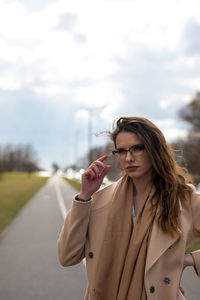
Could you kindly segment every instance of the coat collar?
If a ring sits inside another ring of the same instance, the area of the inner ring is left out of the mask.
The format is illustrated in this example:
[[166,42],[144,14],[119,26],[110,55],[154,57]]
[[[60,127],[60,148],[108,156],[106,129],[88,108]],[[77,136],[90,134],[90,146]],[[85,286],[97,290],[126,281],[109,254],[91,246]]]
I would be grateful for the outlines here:
[[[178,240],[182,234],[182,232],[178,227],[178,232],[175,232],[173,236],[167,233],[165,235],[162,230],[158,225],[157,222],[154,222],[148,250],[147,257],[146,265],[145,270],[145,274],[160,257],[164,252]],[[180,213],[182,209],[182,207],[181,202],[179,198],[179,203]]]

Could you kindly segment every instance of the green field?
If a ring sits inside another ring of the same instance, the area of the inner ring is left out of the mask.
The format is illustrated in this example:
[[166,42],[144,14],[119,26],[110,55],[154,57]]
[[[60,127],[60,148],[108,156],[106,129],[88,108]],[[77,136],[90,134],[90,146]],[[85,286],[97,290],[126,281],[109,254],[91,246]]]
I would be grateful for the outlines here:
[[26,204],[29,199],[33,197],[36,192],[45,184],[48,178],[46,177],[40,177],[36,174],[18,173],[4,173],[0,179],[0,231],[1,233],[4,229],[12,220],[22,207]]
[[80,191],[81,185],[81,183],[79,181],[71,179],[64,177],[65,180],[69,183],[78,191]]
[[195,239],[192,243],[191,243],[186,252],[187,253],[191,253],[189,252],[194,251],[200,249],[200,238]]

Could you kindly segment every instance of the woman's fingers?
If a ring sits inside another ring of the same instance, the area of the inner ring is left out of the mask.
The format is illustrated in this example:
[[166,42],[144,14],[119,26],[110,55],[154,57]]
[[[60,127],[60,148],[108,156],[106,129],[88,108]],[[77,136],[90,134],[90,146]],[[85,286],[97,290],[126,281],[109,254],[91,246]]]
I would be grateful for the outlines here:
[[93,181],[95,179],[99,179],[100,175],[100,172],[98,167],[94,164],[92,165],[87,169],[83,175],[85,177],[89,179],[90,177]]
[[94,162],[91,166],[91,168],[96,175],[97,177],[99,174],[99,168],[98,167]]
[[[104,177],[108,172],[111,166],[109,165],[104,164],[103,161],[109,156],[106,154],[93,162],[88,168],[83,175],[89,179],[90,177],[92,180],[99,179],[103,179]],[[102,171],[100,171],[100,168],[102,168]]]
[[96,160],[101,162],[107,159],[108,158],[108,154],[106,154],[101,157]]
[[98,177],[99,179],[100,173],[99,167],[103,169],[104,170],[108,168],[109,167],[111,166],[108,166],[102,162],[109,156],[107,154],[103,156],[98,159],[91,164],[89,168],[90,169],[95,173],[96,177]]
[[109,171],[111,167],[109,164],[108,166],[105,167],[107,168],[104,168],[101,174],[100,173],[98,178],[103,180],[103,179],[107,174]]
[[180,285],[179,288],[182,294],[184,295],[185,293],[182,287]]
[[108,154],[105,154],[105,155],[101,157],[95,161],[93,162],[98,166],[104,168],[106,168],[108,166],[104,163],[102,162],[108,158]]
[[108,156],[109,155],[104,155],[97,160],[92,163],[85,171],[82,175],[82,183],[81,192],[86,198],[86,196],[90,198],[91,195],[98,190],[102,183],[104,178],[108,172],[111,166],[109,165],[104,164],[103,162]]
[[96,176],[95,172],[90,168],[91,169],[87,169],[83,175],[84,177],[84,174],[86,178],[89,178],[94,179]]

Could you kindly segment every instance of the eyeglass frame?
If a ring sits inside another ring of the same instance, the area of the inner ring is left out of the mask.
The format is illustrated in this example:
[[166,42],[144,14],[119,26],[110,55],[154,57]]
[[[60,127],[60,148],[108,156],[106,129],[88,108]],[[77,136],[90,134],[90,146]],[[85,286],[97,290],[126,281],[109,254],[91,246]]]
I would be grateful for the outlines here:
[[[112,153],[114,155],[118,154],[120,157],[120,154],[125,157],[126,157],[128,152],[130,152],[131,155],[135,157],[142,155],[143,151],[145,148],[146,147],[142,144],[136,144],[132,146],[128,149],[121,148],[113,150]],[[141,151],[137,154],[134,153],[134,150],[138,148],[139,147]],[[121,150],[121,154],[120,152]]]

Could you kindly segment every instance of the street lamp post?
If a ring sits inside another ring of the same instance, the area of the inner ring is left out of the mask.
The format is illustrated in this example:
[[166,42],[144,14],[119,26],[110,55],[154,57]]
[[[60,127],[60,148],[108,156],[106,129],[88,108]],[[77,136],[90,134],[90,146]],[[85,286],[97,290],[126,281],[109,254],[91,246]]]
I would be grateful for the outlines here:
[[78,142],[79,136],[79,130],[76,130],[75,132],[74,147],[74,157],[75,163],[74,163],[76,170],[77,168],[78,153],[78,149],[79,143],[78,145],[79,140]]
[[93,160],[92,149],[92,112],[91,110],[89,111],[88,109],[88,155],[89,165],[91,164]]

